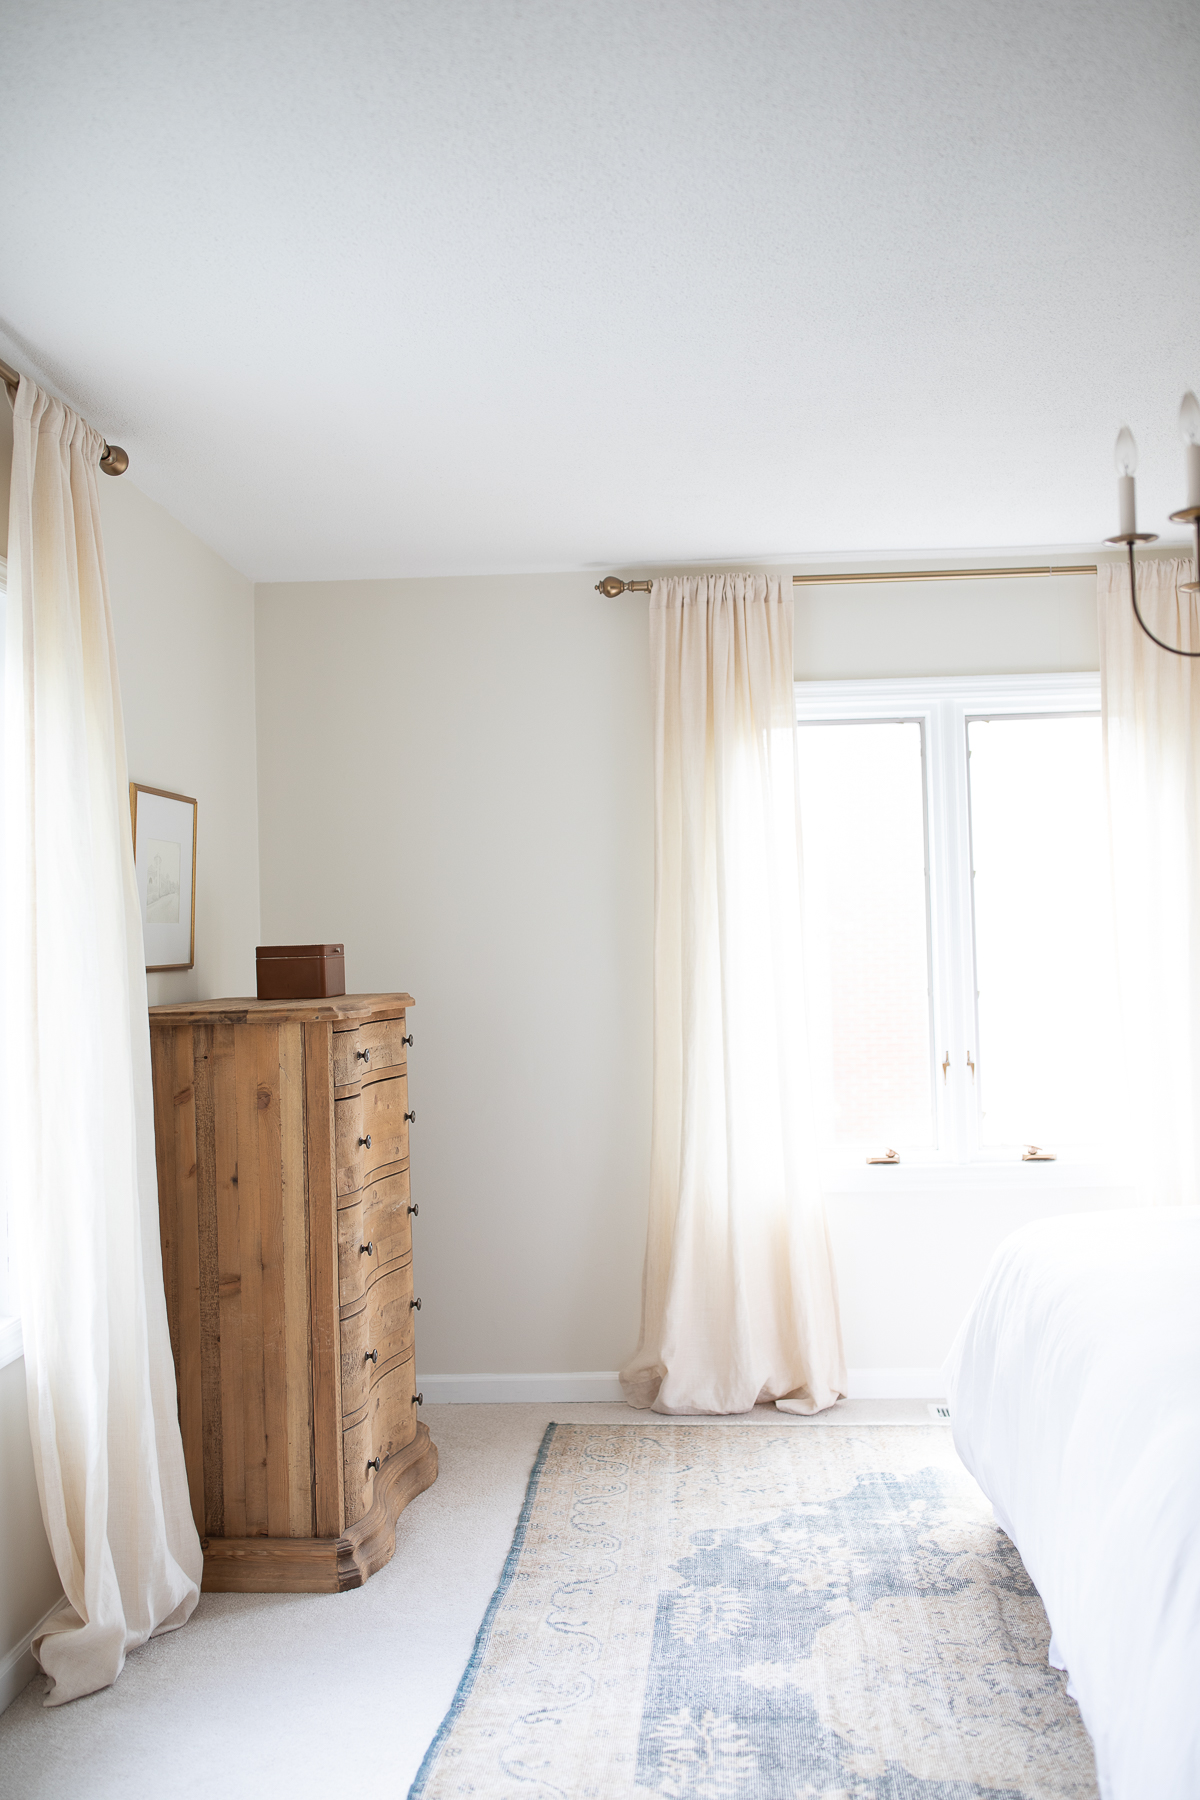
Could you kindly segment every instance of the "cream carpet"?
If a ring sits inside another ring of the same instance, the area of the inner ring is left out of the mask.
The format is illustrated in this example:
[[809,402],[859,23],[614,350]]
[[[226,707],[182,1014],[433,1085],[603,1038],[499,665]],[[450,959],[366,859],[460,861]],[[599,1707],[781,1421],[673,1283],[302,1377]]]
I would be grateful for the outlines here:
[[[43,1709],[40,1675],[0,1718],[0,1795],[5,1800],[101,1800],[219,1796],[224,1800],[403,1800],[451,1702],[507,1556],[535,1457],[548,1423],[644,1423],[649,1416],[621,1405],[428,1406],[423,1414],[439,1450],[440,1478],[401,1516],[393,1561],[362,1588],[339,1596],[203,1596],[189,1625],[134,1652],[116,1686],[58,1709]],[[922,1402],[843,1402],[830,1414],[810,1420],[758,1407],[747,1428],[810,1432],[874,1422],[930,1424]]]

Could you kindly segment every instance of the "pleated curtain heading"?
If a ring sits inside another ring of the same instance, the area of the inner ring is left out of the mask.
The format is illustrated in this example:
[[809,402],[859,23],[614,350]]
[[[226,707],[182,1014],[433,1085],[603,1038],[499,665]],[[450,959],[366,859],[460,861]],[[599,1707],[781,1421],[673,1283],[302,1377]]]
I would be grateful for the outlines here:
[[806,1015],[791,592],[775,578],[739,574],[654,581],[649,608],[654,717],[655,829],[653,1110],[649,1218],[639,1347],[620,1377],[629,1403],[667,1413],[736,1413],[769,1399],[785,1410],[811,1414],[847,1392],[835,1276],[817,1165]]
[[[1149,641],[1131,611],[1128,567],[1117,563],[1098,570],[1102,724],[1109,807],[1124,1103],[1116,1119],[1124,1161],[1144,1203],[1200,1204],[1200,660],[1173,655]],[[1166,642],[1200,651],[1200,599],[1182,585],[1196,576],[1191,560],[1148,558],[1137,566],[1138,601],[1149,629]]]
[[17,1221],[17,1258],[34,1463],[46,1531],[67,1599],[32,1647],[51,1684],[47,1704],[59,1704],[112,1683],[131,1648],[187,1619],[197,1603],[203,1560],[188,1497],[161,1270],[145,967],[132,851],[125,742],[100,525],[97,470],[103,440],[71,411],[22,378],[15,404],[7,608],[5,754],[9,1130],[7,1143],[10,1208]]

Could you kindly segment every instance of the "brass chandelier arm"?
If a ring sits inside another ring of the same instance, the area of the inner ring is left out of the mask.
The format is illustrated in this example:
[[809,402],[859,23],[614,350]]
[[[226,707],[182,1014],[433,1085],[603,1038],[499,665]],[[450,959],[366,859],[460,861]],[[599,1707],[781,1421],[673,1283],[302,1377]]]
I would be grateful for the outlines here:
[[[121,447],[104,442],[102,455],[99,464],[100,468],[107,474],[115,477],[124,473],[129,465],[128,453]],[[20,379],[19,372],[10,367],[6,362],[0,359],[0,378],[8,389],[15,395]]]

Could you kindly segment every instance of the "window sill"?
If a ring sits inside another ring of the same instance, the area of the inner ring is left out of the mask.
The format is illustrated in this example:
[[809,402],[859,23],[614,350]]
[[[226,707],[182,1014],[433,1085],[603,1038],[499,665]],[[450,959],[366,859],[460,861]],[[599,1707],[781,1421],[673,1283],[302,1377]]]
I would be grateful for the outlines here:
[[1110,1195],[1125,1192],[1133,1204],[1135,1184],[1129,1175],[1108,1164],[1061,1159],[1052,1163],[997,1162],[925,1163],[914,1161],[890,1165],[846,1164],[827,1166],[821,1176],[826,1195],[907,1196],[921,1194],[959,1194],[965,1198],[1004,1191],[1026,1193],[1089,1191]]
[[23,1337],[20,1317],[0,1317],[0,1369],[23,1357]]

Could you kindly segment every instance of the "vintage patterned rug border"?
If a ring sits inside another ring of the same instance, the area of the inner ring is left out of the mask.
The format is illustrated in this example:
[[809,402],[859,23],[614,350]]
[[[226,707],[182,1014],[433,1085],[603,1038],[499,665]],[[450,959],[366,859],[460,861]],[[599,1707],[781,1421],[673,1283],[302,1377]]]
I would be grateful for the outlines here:
[[518,1567],[541,1478],[557,1428],[557,1422],[550,1422],[544,1434],[527,1482],[525,1495],[510,1548],[498,1582],[476,1635],[471,1653],[448,1710],[423,1759],[408,1795],[408,1800],[419,1800],[439,1754],[464,1708],[481,1667],[494,1620]]

